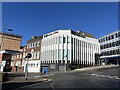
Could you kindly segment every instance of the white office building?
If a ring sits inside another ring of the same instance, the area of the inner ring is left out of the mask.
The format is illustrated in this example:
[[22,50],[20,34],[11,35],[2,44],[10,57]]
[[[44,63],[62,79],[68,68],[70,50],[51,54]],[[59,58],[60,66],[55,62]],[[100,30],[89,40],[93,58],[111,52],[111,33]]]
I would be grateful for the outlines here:
[[119,64],[120,56],[120,31],[116,31],[112,33],[111,33],[100,38],[99,39],[101,51],[101,55],[103,56],[100,57],[102,62],[105,62],[105,64]]
[[59,30],[43,35],[43,37],[41,45],[41,53],[40,57],[41,65],[41,72],[56,71],[66,71],[67,69],[78,68],[82,67],[83,66],[88,66],[95,65],[95,54],[99,54],[100,52],[100,45],[98,39],[94,38],[92,34],[85,33],[85,32],[69,30]]

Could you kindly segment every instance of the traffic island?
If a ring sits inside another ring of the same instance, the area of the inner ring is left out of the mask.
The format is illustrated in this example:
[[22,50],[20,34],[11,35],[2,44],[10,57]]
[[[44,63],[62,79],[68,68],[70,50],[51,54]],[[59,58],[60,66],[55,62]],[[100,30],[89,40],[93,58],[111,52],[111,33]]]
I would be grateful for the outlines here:
[[26,86],[38,83],[40,83],[45,81],[49,81],[49,79],[43,78],[32,78],[28,77],[27,81],[24,77],[16,77],[18,78],[14,78],[13,80],[5,82],[2,83],[2,89],[4,90],[8,90],[9,88],[9,90],[21,88]]

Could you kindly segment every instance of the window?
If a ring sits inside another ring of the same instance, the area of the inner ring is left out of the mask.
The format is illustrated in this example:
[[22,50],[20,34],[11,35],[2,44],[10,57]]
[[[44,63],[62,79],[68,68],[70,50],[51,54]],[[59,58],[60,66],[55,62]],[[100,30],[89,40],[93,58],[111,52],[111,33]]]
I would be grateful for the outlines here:
[[103,42],[103,39],[99,40],[102,42]]
[[115,35],[116,39],[118,37],[118,33],[116,33]]
[[108,44],[106,44],[106,48],[108,48]]
[[112,46],[115,47],[115,42],[114,43],[113,41]]
[[33,46],[34,48],[34,44],[33,42]]
[[106,37],[106,41],[108,41],[108,37]]
[[63,37],[63,43],[66,43],[66,37]]
[[60,35],[59,39],[59,43],[62,43],[62,37]]
[[100,48],[103,49],[103,45],[101,45]]
[[99,44],[101,42],[99,39]]
[[112,43],[109,43],[109,47],[112,47]]
[[111,49],[110,54],[111,56],[113,54]]
[[105,49],[105,43],[103,46],[103,49]]
[[38,63],[37,62],[36,67],[38,67]]
[[58,38],[57,36],[56,39],[56,43],[57,45]]
[[102,38],[102,42],[105,42],[105,38]]
[[35,46],[37,47],[37,42],[35,42]]
[[109,51],[107,51],[107,55],[109,55]]
[[116,50],[113,50],[113,54],[115,55],[116,54]]
[[116,46],[119,46],[119,41],[116,41]]
[[111,35],[111,38],[114,39],[114,35]]
[[110,35],[109,37],[108,37],[110,41],[111,39]]
[[67,58],[67,54],[65,49],[63,49],[63,60],[66,60]]
[[58,54],[58,59],[61,60],[61,49],[59,49]]
[[70,43],[70,37],[67,37],[67,43]]
[[120,37],[120,32],[118,32],[118,37]]
[[73,37],[71,43],[73,44]]
[[67,52],[67,57],[69,61],[70,59],[70,49],[68,49]]

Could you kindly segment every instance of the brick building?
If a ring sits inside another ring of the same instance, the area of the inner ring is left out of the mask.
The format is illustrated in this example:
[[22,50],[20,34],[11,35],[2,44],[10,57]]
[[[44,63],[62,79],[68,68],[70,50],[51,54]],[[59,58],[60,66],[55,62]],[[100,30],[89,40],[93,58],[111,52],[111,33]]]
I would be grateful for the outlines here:
[[13,54],[17,54],[21,52],[19,51],[20,49],[22,38],[22,36],[18,35],[5,32],[0,32],[0,65],[1,71],[6,70],[4,71],[8,70],[6,71],[12,71],[10,70],[11,62],[11,57],[12,59],[11,55]]
[[[26,54],[31,53],[32,55],[32,56],[28,61],[28,72],[40,72],[40,58],[41,44],[42,36],[33,36],[32,39],[28,40],[27,42],[26,53],[24,54],[28,55]],[[24,70],[25,72],[27,62],[25,60],[25,66]]]
[[26,54],[26,46],[21,46],[20,50],[18,51],[22,52],[17,54],[12,54],[11,64],[12,70],[12,72],[23,72],[24,70],[24,61],[25,63],[24,59],[26,55],[25,52]]

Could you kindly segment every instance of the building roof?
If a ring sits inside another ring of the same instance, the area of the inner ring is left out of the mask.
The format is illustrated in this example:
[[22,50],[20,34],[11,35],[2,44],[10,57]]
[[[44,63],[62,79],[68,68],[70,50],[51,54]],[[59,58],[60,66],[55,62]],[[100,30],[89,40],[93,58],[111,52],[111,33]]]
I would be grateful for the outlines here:
[[22,38],[22,35],[14,34],[7,32],[2,32],[4,31],[0,32],[0,34],[11,36],[15,37]]
[[120,30],[119,30],[112,32],[101,37],[99,39],[106,37],[115,33],[120,32]]
[[31,39],[27,40],[27,44],[30,43],[38,41],[42,39],[44,37],[42,36],[33,36]]
[[71,33],[77,35],[78,36],[85,37],[86,36],[87,37],[94,38],[94,35],[86,32],[80,31],[75,31],[71,30]]

